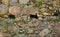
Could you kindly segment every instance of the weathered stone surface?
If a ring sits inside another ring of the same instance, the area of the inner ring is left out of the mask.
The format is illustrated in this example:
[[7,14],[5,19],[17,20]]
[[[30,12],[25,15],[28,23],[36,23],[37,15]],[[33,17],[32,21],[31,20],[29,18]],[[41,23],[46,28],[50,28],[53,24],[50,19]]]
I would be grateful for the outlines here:
[[17,5],[18,4],[18,0],[11,0],[9,1],[10,5]]
[[2,3],[8,5],[9,4],[9,0],[2,0]]
[[25,37],[25,34],[16,34],[18,35],[14,36],[15,37]]
[[48,30],[50,29],[45,29],[41,31],[39,35],[42,37],[43,37],[52,31]]
[[47,27],[48,26],[48,22],[47,21],[43,21],[39,23],[38,26],[41,27]]
[[28,24],[24,24],[18,23],[18,26],[21,28],[25,28],[29,25]]
[[20,14],[21,12],[21,8],[17,6],[13,6],[9,8],[9,13],[16,16]]
[[28,28],[27,33],[30,34],[34,33],[34,30],[33,29],[29,29]]
[[14,33],[18,33],[19,31],[17,26],[13,25],[9,25],[8,27],[8,31],[13,34]]
[[36,11],[34,10],[35,9],[30,6],[28,6],[23,9],[24,14],[30,14],[35,15],[36,13]]
[[[60,20],[60,15],[59,17],[60,13],[60,0],[0,0],[0,16],[1,14],[0,18],[1,16],[0,21],[0,37],[56,37],[60,37],[60,24],[59,26],[60,22],[59,24]],[[8,5],[7,6],[7,4],[8,4]],[[52,17],[51,18],[51,16],[52,16]],[[2,32],[2,33],[1,34],[1,32]],[[10,36],[10,34],[11,34],[11,35]],[[46,35],[47,36],[45,36],[45,35]]]
[[[57,23],[53,24],[52,28],[53,28],[55,32],[58,33],[60,32],[60,23]],[[53,26],[54,26],[55,27],[53,27]]]
[[0,15],[3,15],[7,13],[8,9],[8,7],[6,5],[2,4],[0,6]]
[[28,4],[26,3],[30,1],[28,0],[19,0],[20,4]]
[[0,37],[12,37],[10,34],[2,33],[0,33]]

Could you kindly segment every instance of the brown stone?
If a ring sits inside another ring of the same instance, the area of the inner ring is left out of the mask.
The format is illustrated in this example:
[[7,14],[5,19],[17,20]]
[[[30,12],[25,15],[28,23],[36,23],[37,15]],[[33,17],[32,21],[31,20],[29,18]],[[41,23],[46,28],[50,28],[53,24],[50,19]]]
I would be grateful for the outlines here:
[[53,29],[54,27],[54,31],[57,33],[60,33],[60,23],[54,23],[53,27],[54,25]]
[[17,6],[13,6],[9,8],[9,13],[16,16],[20,14],[21,12],[21,8]]
[[25,28],[29,25],[25,24],[23,25],[20,26],[24,28]]
[[24,28],[25,28],[29,25],[28,24],[24,24],[18,23],[18,26]]
[[49,1],[48,0],[44,0],[45,3]]
[[35,32],[31,29],[28,29],[27,33],[30,34],[34,33]]
[[34,8],[27,6],[29,7],[25,7],[23,10],[23,13],[28,14],[36,15],[34,14],[36,14],[36,10],[35,12]]
[[11,25],[8,26],[8,32],[9,30],[12,34],[12,32],[17,33],[19,32],[17,31],[19,31],[17,26]]
[[6,33],[0,33],[0,37],[12,37],[10,34]]
[[41,8],[40,11],[44,13],[45,12],[47,11],[47,8]]
[[9,4],[9,0],[2,0],[2,3],[8,5]]
[[5,5],[4,4],[0,4],[0,15],[3,15],[7,13],[8,9],[9,8]]
[[38,26],[35,22],[34,24],[31,23],[27,26],[32,27],[37,27]]

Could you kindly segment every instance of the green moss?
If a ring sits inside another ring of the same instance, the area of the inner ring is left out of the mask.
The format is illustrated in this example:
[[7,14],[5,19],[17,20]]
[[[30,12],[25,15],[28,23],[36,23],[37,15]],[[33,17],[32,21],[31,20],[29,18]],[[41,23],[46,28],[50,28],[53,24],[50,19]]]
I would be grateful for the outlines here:
[[7,26],[3,26],[3,29],[7,29]]
[[8,23],[13,24],[15,22],[14,19],[9,19],[9,18],[5,21]]
[[36,2],[43,2],[43,0],[36,0]]
[[50,19],[50,20],[54,22],[59,22],[60,21],[59,18],[60,17],[54,16]]
[[0,16],[0,22],[4,21],[3,20]]
[[0,29],[7,30],[8,25],[7,27],[7,25],[3,26],[0,25]]

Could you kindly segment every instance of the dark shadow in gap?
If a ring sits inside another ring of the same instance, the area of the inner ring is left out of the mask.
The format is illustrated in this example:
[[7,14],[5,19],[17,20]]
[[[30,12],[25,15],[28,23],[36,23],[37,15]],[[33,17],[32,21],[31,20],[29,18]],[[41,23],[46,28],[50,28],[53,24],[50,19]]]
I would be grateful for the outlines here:
[[9,15],[10,20],[11,19],[15,19],[15,16],[13,15]]
[[2,0],[0,0],[0,4],[2,4]]
[[30,18],[34,18],[38,19],[38,16],[36,15],[31,15],[30,13]]
[[58,13],[54,13],[53,17],[54,16],[58,16]]

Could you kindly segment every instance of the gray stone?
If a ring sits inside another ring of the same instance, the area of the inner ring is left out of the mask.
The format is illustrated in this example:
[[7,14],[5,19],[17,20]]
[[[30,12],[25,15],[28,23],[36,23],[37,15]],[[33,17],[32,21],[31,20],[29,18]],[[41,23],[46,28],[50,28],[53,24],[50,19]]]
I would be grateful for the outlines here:
[[25,37],[25,34],[18,34],[13,37]]
[[2,15],[7,13],[8,9],[8,7],[6,5],[0,4],[0,14]]
[[10,0],[10,5],[15,5],[19,2],[17,0]]
[[28,0],[19,0],[19,3],[21,4],[25,4],[30,1]]
[[49,24],[47,23],[49,22],[43,21],[39,23],[38,26],[41,27],[45,27]]
[[9,13],[16,16],[20,14],[21,10],[21,8],[17,6],[13,6],[9,8]]
[[39,35],[42,37],[43,37],[49,33],[52,32],[48,29],[43,29],[40,33]]

